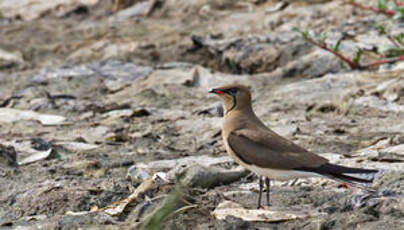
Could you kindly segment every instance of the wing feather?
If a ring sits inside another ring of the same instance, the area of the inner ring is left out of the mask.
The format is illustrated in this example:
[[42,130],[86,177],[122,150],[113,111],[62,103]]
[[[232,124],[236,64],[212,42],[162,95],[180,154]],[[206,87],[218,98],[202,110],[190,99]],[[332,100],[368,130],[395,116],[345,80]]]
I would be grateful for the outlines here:
[[267,129],[241,129],[230,132],[227,138],[228,145],[237,156],[243,161],[248,164],[275,169],[292,169],[304,167],[309,168],[313,168],[318,167],[328,162],[328,160],[322,157],[310,152],[288,140]]

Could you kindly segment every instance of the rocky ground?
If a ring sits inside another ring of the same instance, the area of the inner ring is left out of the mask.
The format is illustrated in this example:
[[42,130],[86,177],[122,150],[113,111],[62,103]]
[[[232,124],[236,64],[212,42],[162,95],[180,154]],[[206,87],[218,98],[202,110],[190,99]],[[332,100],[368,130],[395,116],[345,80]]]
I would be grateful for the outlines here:
[[[120,229],[403,229],[404,223],[404,67],[403,63],[387,64],[368,71],[353,71],[334,56],[307,43],[293,28],[310,28],[316,31],[328,31],[329,42],[334,42],[346,32],[354,38],[342,42],[341,50],[349,56],[359,47],[370,50],[391,45],[386,37],[378,34],[375,24],[383,22],[390,25],[394,33],[404,33],[402,22],[355,8],[340,1],[312,0],[287,1],[233,0],[209,1],[165,0],[133,1],[70,0],[44,1],[22,0],[17,4],[12,0],[0,0],[0,229],[97,229],[101,228]],[[226,155],[220,135],[221,119],[220,104],[216,97],[207,93],[207,89],[231,82],[244,83],[252,88],[254,108],[259,117],[273,130],[312,151],[321,154],[337,164],[382,169],[375,175],[374,192],[353,188],[347,188],[336,182],[315,178],[286,182],[273,182],[271,197],[272,206],[265,210],[255,210],[258,193],[257,177],[241,169]],[[377,59],[377,55],[370,52],[364,54],[364,62]]]

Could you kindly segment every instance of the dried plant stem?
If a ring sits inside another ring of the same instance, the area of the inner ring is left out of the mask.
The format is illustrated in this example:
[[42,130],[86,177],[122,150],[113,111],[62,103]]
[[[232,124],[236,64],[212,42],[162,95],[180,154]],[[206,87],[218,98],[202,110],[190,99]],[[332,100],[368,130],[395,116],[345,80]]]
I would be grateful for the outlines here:
[[404,61],[404,56],[400,56],[378,60],[364,65],[362,65],[353,61],[347,57],[340,53],[334,50],[329,48],[324,42],[320,43],[314,40],[307,36],[303,36],[305,40],[314,45],[329,52],[333,54],[349,65],[352,69],[367,69],[384,64],[389,63],[393,63],[399,61]]
[[404,6],[404,2],[400,2],[399,0],[394,0],[395,5],[398,6]]
[[310,43],[333,54],[345,62],[353,69],[360,69],[360,65],[357,64],[351,60],[340,53],[329,48],[327,46],[325,43],[322,43],[322,44],[315,41],[307,36],[304,36],[304,39]]
[[[354,1],[348,1],[348,5],[349,4],[356,7],[361,8],[361,9],[371,11],[378,14],[384,14],[388,16],[393,16],[395,15],[395,11],[391,10],[383,10],[376,8],[368,6],[358,3]],[[404,4],[399,2],[398,2],[400,4]],[[397,3],[396,1],[396,4],[398,7]]]
[[375,66],[381,65],[387,63],[393,63],[399,61],[404,61],[404,56],[399,56],[395,57],[389,58],[379,60],[371,63],[369,63],[363,67],[368,68]]

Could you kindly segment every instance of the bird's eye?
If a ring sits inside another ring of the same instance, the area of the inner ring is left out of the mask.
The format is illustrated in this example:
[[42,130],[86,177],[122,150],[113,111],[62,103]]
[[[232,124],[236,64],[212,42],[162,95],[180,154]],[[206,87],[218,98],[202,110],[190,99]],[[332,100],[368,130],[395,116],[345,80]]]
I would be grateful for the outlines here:
[[228,93],[234,96],[237,92],[238,91],[237,88],[231,88],[226,91],[230,92]]

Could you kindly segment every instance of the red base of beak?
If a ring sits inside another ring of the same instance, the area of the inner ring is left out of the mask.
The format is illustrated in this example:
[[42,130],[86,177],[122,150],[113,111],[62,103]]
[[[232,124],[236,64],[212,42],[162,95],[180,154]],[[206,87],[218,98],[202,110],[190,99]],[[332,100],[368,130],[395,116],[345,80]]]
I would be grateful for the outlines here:
[[216,89],[210,89],[209,92],[210,93],[220,94],[218,95],[223,94],[224,94],[224,92],[220,90]]

